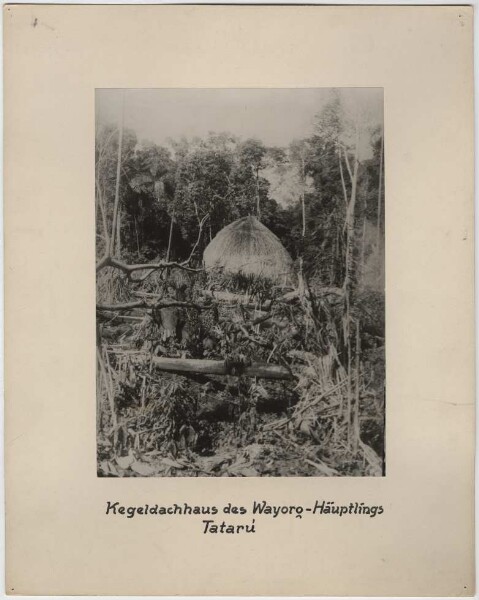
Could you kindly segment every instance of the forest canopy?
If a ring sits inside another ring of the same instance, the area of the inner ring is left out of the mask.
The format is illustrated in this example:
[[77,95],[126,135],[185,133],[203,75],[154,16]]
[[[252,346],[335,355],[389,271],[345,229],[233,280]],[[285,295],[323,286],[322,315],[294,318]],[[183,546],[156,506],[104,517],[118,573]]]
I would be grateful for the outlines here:
[[[259,139],[242,139],[227,132],[211,133],[205,138],[171,140],[167,147],[145,140],[138,140],[136,132],[126,129],[123,136],[120,200],[115,253],[138,263],[160,259],[185,260],[197,241],[200,221],[208,215],[205,233],[197,248],[197,260],[201,262],[202,252],[209,241],[225,226],[242,216],[255,215],[279,238],[294,260],[303,259],[304,272],[324,285],[341,286],[344,280],[344,263],[346,240],[344,233],[347,206],[352,190],[351,168],[355,150],[355,129],[360,128],[364,158],[359,157],[354,226],[356,232],[354,255],[361,263],[362,274],[366,276],[368,259],[378,262],[376,253],[384,251],[381,245],[384,224],[383,193],[379,191],[382,162],[382,132],[379,126],[369,127],[360,121],[355,123],[342,104],[340,93],[333,93],[330,100],[316,117],[309,137],[293,141],[286,147],[268,147]],[[109,235],[107,223],[111,223],[115,193],[118,147],[118,128],[115,123],[98,127],[96,144],[97,244],[97,257],[103,256]],[[368,280],[368,285],[381,288],[383,280],[376,277],[377,281]]]

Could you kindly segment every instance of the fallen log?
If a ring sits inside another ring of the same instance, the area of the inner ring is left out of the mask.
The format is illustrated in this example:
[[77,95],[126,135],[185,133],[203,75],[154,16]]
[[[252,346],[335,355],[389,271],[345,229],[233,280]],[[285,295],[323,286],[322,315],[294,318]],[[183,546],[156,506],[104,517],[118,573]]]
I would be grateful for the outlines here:
[[[227,375],[231,374],[224,361],[215,360],[197,359],[167,358],[165,357],[152,357],[151,361],[154,366],[160,370],[176,373],[192,372],[199,374],[222,375]],[[254,363],[242,369],[241,375],[249,377],[254,377],[279,380],[288,380],[292,379],[290,372],[284,366],[265,363]]]

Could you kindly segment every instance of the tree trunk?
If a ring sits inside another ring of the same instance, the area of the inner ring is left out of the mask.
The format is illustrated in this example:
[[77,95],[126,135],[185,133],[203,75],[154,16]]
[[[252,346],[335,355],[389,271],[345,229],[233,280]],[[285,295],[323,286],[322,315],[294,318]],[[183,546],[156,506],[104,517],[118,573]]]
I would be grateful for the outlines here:
[[354,446],[354,442],[351,425],[353,416],[354,404],[352,385],[352,362],[351,325],[350,300],[352,277],[352,270],[354,242],[355,210],[359,162],[358,158],[359,146],[359,127],[357,123],[356,128],[356,143],[353,172],[351,173],[349,169],[351,180],[351,193],[349,202],[347,206],[345,223],[346,227],[346,248],[345,267],[344,290],[344,307],[345,313],[343,321],[343,333],[345,341],[347,354],[348,375],[347,379],[348,393],[347,412],[348,434],[348,440],[350,447]]
[[171,249],[172,239],[173,230],[175,217],[175,211],[173,211],[173,214],[171,218],[170,225],[169,238],[167,251],[166,262],[169,262]]
[[110,247],[109,252],[110,256],[114,256],[115,248],[115,236],[117,225],[119,204],[120,200],[120,190],[121,168],[121,158],[122,150],[123,132],[124,110],[124,97],[123,95],[121,114],[119,129],[118,154],[117,161],[115,194],[112,228],[112,234],[110,240]]
[[343,193],[343,195],[346,207],[346,211],[347,211],[348,201],[348,197],[344,178],[344,174],[342,164],[342,155],[341,146],[338,146],[338,150],[339,164],[341,181]]
[[304,158],[302,155],[301,159],[301,163],[302,171],[301,176],[302,188],[301,192],[302,212],[302,227],[303,247],[304,245],[304,241],[306,230],[305,204],[305,169]]
[[106,215],[101,188],[99,181],[97,181],[96,186],[97,191],[97,195],[96,195],[101,215],[103,227],[105,242],[105,251],[108,252],[110,242]]
[[346,220],[346,232],[347,236],[346,241],[346,266],[345,281],[344,283],[345,289],[349,287],[351,281],[352,259],[354,240],[355,214],[355,208],[357,192],[357,186],[359,162],[358,158],[359,146],[359,128],[357,125],[356,132],[356,144],[354,162],[351,185],[351,196],[347,207]]
[[364,217],[363,222],[362,234],[361,247],[361,256],[360,269],[361,277],[364,277],[365,271],[365,248],[366,226],[366,217]]
[[384,132],[382,133],[381,144],[380,159],[379,178],[378,197],[377,220],[377,247],[379,252],[381,236],[381,222],[382,188],[382,177],[383,165],[384,143]]
[[116,242],[116,255],[119,259],[120,258],[121,254],[121,205],[119,205],[118,210],[117,221]]
[[306,219],[305,216],[305,169],[304,158],[303,154],[304,150],[303,148],[300,155],[301,164],[300,169],[301,197],[302,223],[302,234],[301,247],[299,261],[300,263],[298,277],[298,289],[301,295],[303,295],[305,287],[304,281],[303,264],[303,259],[305,248]]
[[358,451],[358,447],[360,440],[359,413],[359,390],[360,368],[360,354],[361,350],[360,333],[360,325],[358,320],[356,324],[355,362],[355,371],[356,375],[355,380],[355,387],[354,398],[352,404],[349,438],[350,438],[351,448],[354,454]]
[[259,168],[257,168],[256,171],[256,188],[257,212],[257,216],[258,220],[261,220],[260,202],[259,187]]

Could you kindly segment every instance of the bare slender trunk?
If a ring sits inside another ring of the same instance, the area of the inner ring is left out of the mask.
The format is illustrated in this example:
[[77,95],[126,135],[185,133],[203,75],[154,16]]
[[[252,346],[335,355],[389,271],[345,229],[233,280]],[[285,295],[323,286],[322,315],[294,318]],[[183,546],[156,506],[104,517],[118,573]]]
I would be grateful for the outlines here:
[[345,314],[343,330],[347,353],[348,373],[347,385],[348,389],[347,415],[348,433],[348,443],[353,450],[356,445],[352,425],[355,407],[354,402],[352,384],[352,355],[351,332],[351,313],[350,309],[353,262],[355,215],[355,208],[357,192],[357,186],[359,162],[358,158],[359,146],[359,125],[356,123],[356,142],[353,171],[348,168],[351,180],[351,193],[349,202],[347,205],[345,222],[346,228],[346,247],[345,266],[344,289]]
[[96,188],[97,194],[96,194],[98,205],[100,209],[102,220],[105,242],[105,250],[108,251],[110,241],[107,222],[106,213],[103,201],[103,197],[99,180],[97,180],[96,184]]
[[301,181],[301,195],[302,217],[302,236],[301,251],[299,271],[298,278],[300,296],[304,294],[305,287],[304,283],[303,262],[303,257],[305,246],[306,221],[305,216],[305,177],[304,158],[305,157],[301,156],[301,171],[300,175]]
[[347,208],[346,221],[346,231],[347,235],[346,248],[346,259],[345,288],[349,287],[351,278],[350,276],[352,268],[352,259],[354,240],[355,214],[355,208],[357,192],[357,186],[359,162],[358,158],[359,144],[359,128],[357,125],[356,130],[356,145],[354,163],[352,178],[352,183],[350,200]]
[[345,182],[343,169],[342,164],[342,157],[341,146],[338,146],[338,152],[339,164],[341,181],[343,193],[344,200],[345,202],[346,208],[347,210],[348,202],[348,197]]
[[121,114],[119,128],[119,134],[118,151],[117,164],[116,177],[115,196],[112,227],[112,234],[110,240],[110,245],[109,252],[110,256],[114,256],[115,246],[115,234],[117,225],[119,204],[120,200],[120,190],[121,168],[121,160],[123,136],[124,108],[124,97],[123,95]]
[[354,399],[352,403],[350,430],[350,436],[351,449],[354,454],[358,451],[358,447],[360,439],[359,414],[359,394],[360,372],[360,354],[361,350],[360,331],[360,325],[358,320],[356,324],[355,362],[355,388]]
[[258,220],[261,220],[260,202],[259,187],[259,168],[257,168],[256,171],[256,195],[257,207],[256,205],[257,216]]
[[361,274],[363,277],[365,270],[365,248],[366,226],[366,217],[364,217],[363,222],[362,234],[361,247],[361,262],[360,266]]
[[119,257],[121,256],[121,205],[119,205],[118,210],[117,220],[116,239],[116,256]]
[[305,199],[304,190],[303,190],[301,199],[302,203],[302,225],[303,223],[302,231],[302,235],[303,239],[304,239],[306,231],[306,227],[305,210]]
[[[352,443],[351,434],[352,410],[353,409],[352,394],[352,358],[351,339],[349,333],[349,322],[347,326],[348,329],[346,351],[347,349],[347,413],[346,418],[348,444],[350,448]],[[349,298],[346,298],[346,311],[349,315]]]
[[304,257],[300,256],[299,261],[298,283],[298,290],[300,297],[304,295],[305,289],[304,281],[303,268],[303,258]]
[[333,258],[333,275],[331,279],[331,286],[339,279],[341,275],[341,271],[339,266],[339,274],[337,265],[340,264],[340,230],[338,226],[336,226],[335,247],[335,252]]
[[377,247],[379,252],[380,243],[381,237],[381,209],[382,201],[381,203],[382,195],[382,177],[383,165],[384,143],[384,132],[382,133],[381,144],[380,159],[379,178],[378,197],[377,220]]
[[166,261],[169,262],[172,242],[172,237],[174,224],[175,216],[175,211],[173,211],[173,212],[170,223],[169,239],[168,244],[167,252]]
[[301,165],[302,169],[301,178],[302,188],[301,192],[302,212],[302,236],[304,241],[306,232],[306,228],[305,205],[305,171],[304,156],[301,156]]

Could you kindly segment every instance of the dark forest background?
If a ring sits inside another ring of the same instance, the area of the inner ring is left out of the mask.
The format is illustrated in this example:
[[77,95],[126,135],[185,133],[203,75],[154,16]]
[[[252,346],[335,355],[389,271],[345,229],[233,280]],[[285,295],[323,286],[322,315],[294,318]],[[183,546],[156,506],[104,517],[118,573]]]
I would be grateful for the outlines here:
[[[305,274],[318,280],[321,284],[340,287],[344,284],[347,237],[345,226],[353,181],[349,174],[354,158],[354,123],[349,121],[337,94],[316,117],[310,137],[292,141],[288,147],[268,147],[257,139],[241,139],[229,133],[212,133],[205,138],[171,140],[169,148],[136,138],[135,131],[125,130],[123,136],[120,196],[120,212],[117,225],[116,254],[136,262],[145,262],[162,258],[181,261],[187,258],[197,240],[199,223],[208,214],[208,224],[196,256],[200,259],[204,248],[220,229],[238,218],[254,214],[276,234],[295,260],[302,257]],[[354,260],[359,263],[354,275],[364,284],[377,289],[383,285],[383,262],[384,202],[382,168],[383,162],[382,130],[378,127],[360,132],[369,139],[370,157],[359,162],[354,213]],[[117,171],[118,129],[115,124],[98,128],[96,143],[97,243],[98,258],[104,254],[108,225],[112,219]],[[285,198],[284,188],[291,191]]]

